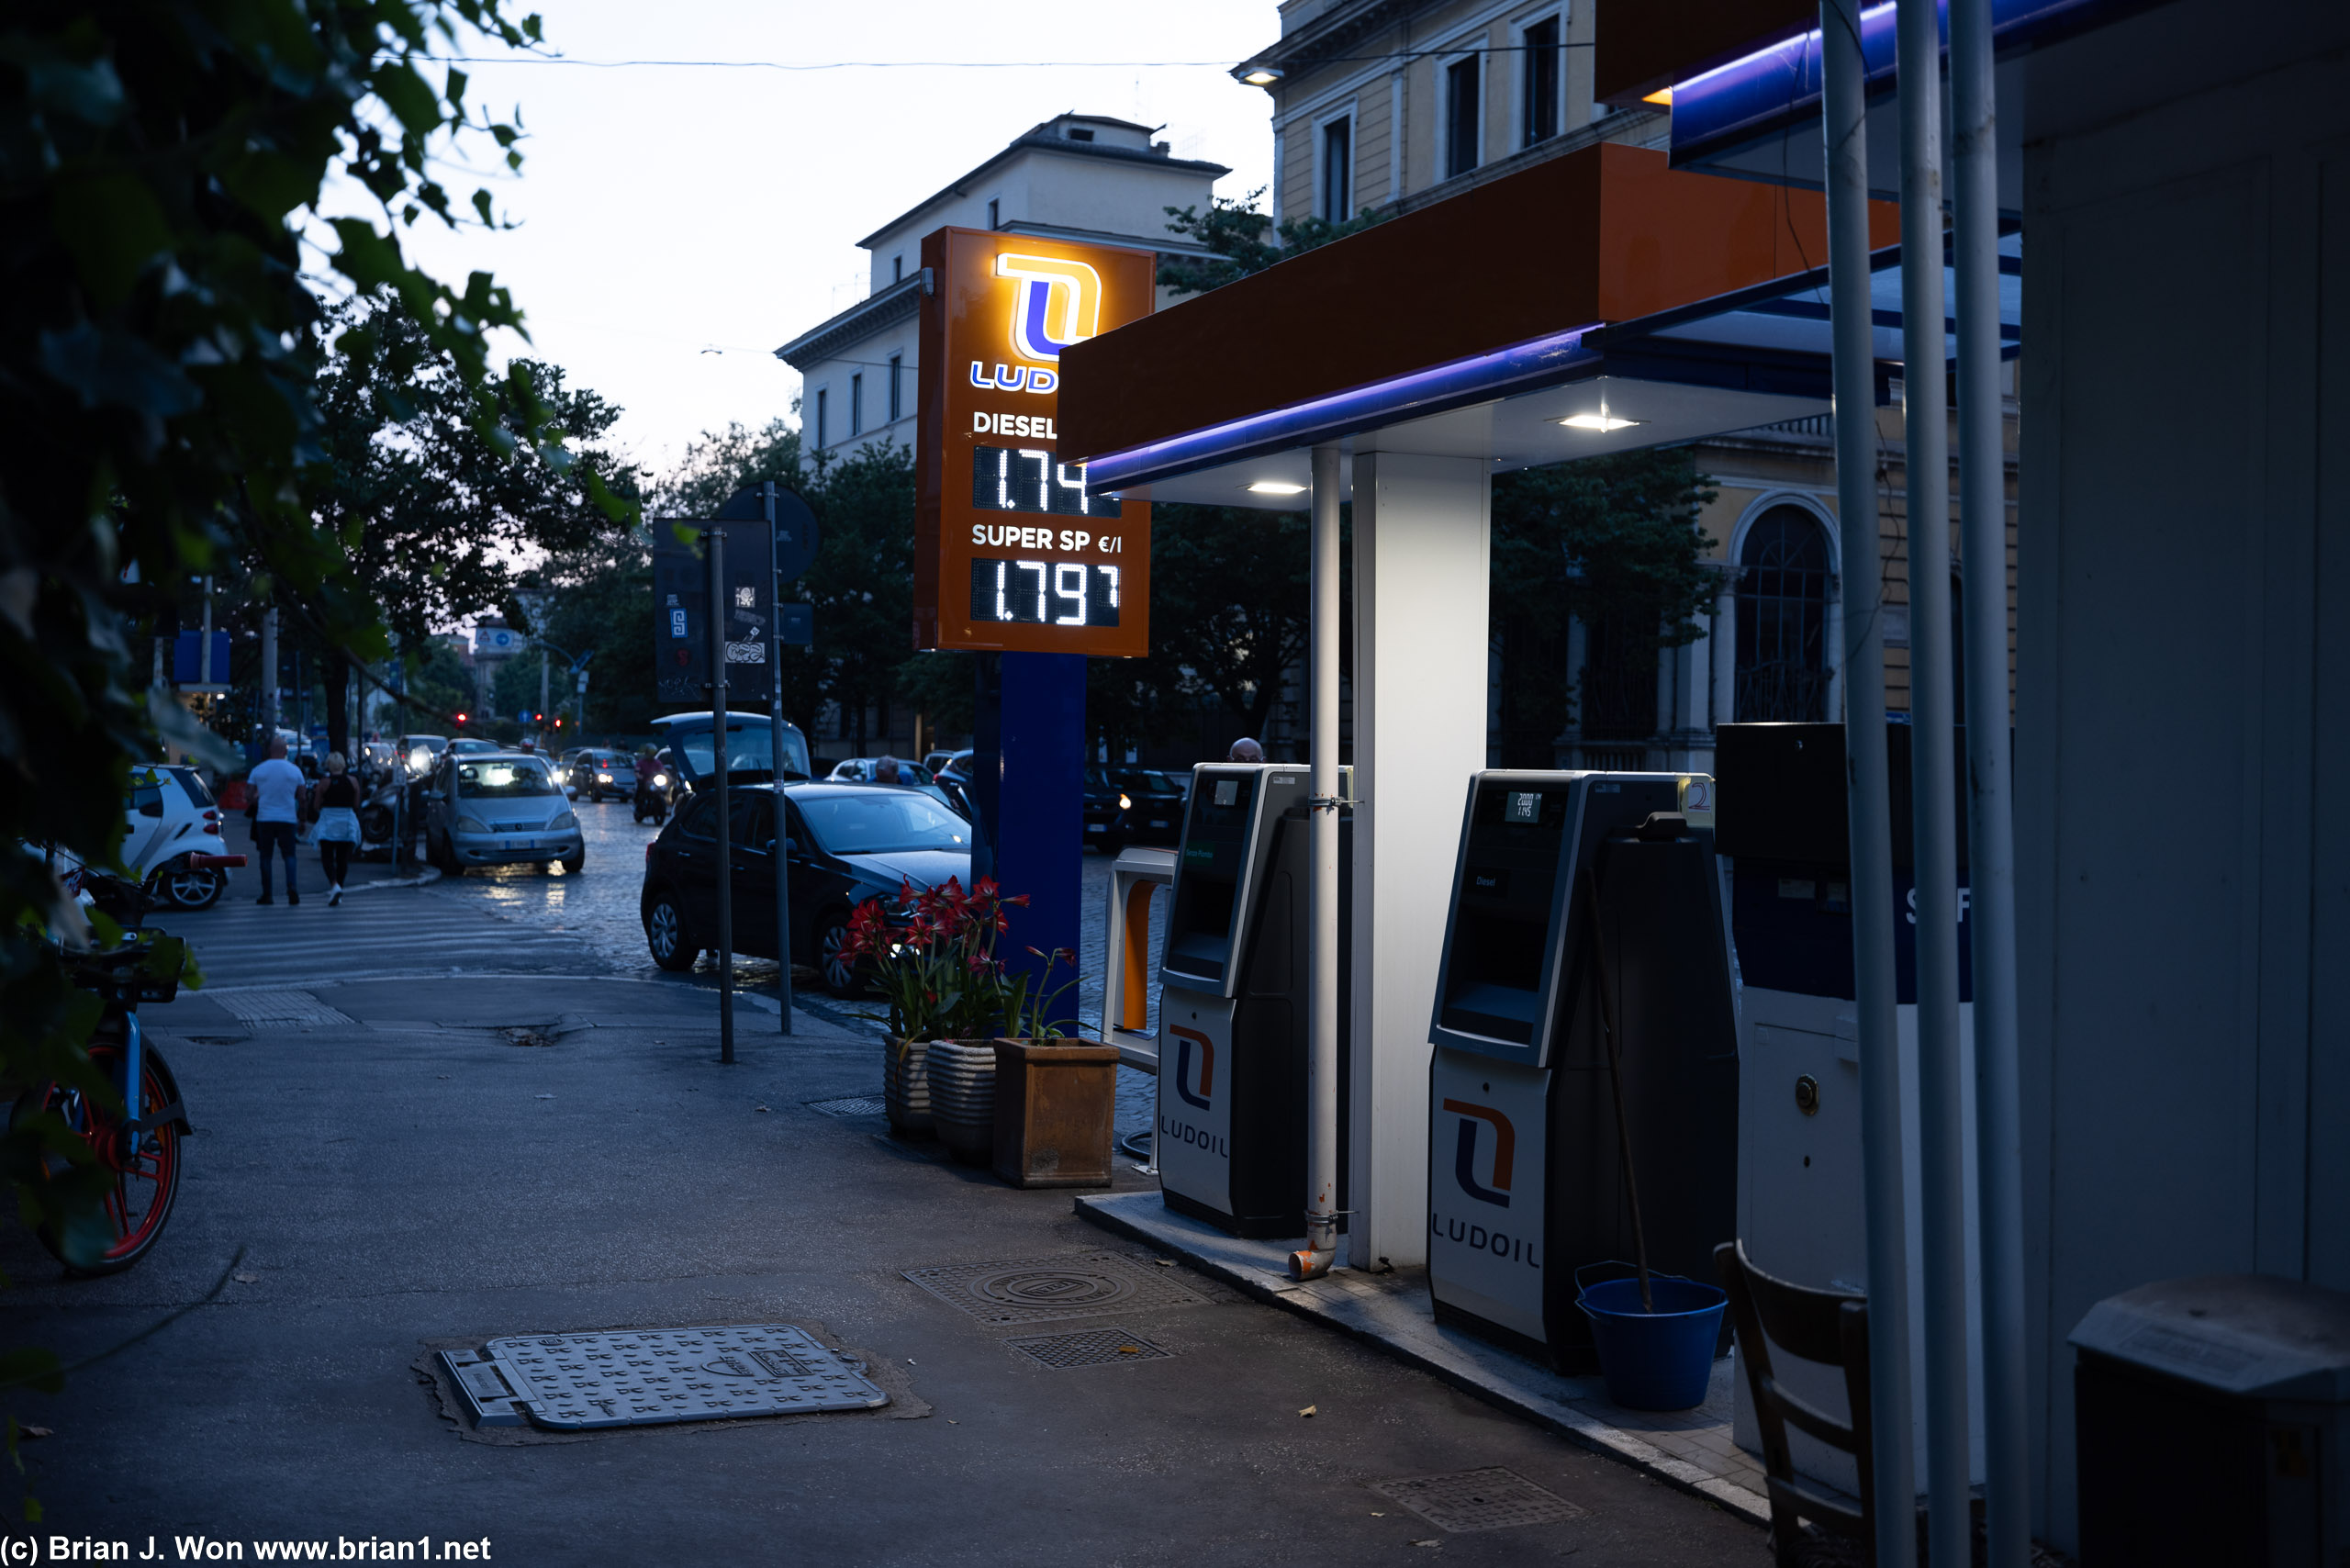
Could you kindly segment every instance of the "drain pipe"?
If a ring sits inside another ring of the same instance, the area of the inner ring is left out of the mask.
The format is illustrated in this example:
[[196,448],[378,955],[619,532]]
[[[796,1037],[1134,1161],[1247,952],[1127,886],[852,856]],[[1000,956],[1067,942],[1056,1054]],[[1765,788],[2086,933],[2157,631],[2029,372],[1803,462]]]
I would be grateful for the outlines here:
[[1326,1275],[1335,1260],[1337,1243],[1337,1117],[1338,765],[1337,760],[1340,454],[1335,443],[1312,449],[1311,633],[1312,925],[1310,957],[1306,1247],[1290,1255],[1290,1273],[1300,1281]]
[[1861,1072],[1874,1552],[1877,1568],[1914,1568],[1917,1560],[1900,1070],[1893,944],[1895,922],[1882,637],[1882,582],[1874,469],[1876,450],[1864,82],[1858,0],[1822,0],[1823,93],[1842,615],[1841,620],[1856,1011]]
[[2007,513],[2000,378],[1996,107],[1990,0],[1949,0],[1949,55],[1953,118],[1952,158],[1956,293],[1960,492],[1965,675],[1983,1379],[1985,1398],[1986,1528],[1988,1568],[2024,1568],[2030,1558],[2030,1473],[2025,1337],[2011,747],[2008,657]]
[[1909,561],[1917,1021],[1930,1562],[1965,1562],[1972,1550],[1961,1051],[1959,1035],[1953,657],[1941,106],[1942,40],[1938,0],[1899,0],[1896,22],[1901,136],[1901,212],[1907,508]]

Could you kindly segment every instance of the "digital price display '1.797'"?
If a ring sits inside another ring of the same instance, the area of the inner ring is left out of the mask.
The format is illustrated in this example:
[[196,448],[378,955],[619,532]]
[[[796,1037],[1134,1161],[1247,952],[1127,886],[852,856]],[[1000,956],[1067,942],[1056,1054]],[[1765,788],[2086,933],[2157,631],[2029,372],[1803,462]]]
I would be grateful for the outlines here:
[[970,618],[975,622],[1102,627],[1118,627],[1122,569],[1118,566],[1077,562],[975,557],[970,560]]
[[1089,496],[1085,490],[1082,465],[1059,465],[1052,453],[1039,449],[1009,449],[976,444],[973,453],[972,504],[978,509],[1116,519],[1122,514],[1119,498],[1113,495]]

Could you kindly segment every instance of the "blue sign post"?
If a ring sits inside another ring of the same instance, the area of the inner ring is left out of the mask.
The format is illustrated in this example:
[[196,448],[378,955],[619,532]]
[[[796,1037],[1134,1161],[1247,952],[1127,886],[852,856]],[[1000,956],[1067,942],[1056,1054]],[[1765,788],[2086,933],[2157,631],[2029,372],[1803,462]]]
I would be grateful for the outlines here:
[[[1078,948],[1081,916],[1086,657],[1076,654],[1007,653],[978,655],[973,767],[985,861],[975,856],[973,875],[1011,876],[1004,891],[1030,896],[1030,905],[1009,911],[1010,926],[997,946],[1010,969],[1030,971],[1032,996],[1047,984],[1048,961],[1028,952]],[[1061,1003],[1058,1022],[1074,1024],[1076,990],[1071,988]],[[1071,969],[1050,978],[1056,985],[1075,978]]]

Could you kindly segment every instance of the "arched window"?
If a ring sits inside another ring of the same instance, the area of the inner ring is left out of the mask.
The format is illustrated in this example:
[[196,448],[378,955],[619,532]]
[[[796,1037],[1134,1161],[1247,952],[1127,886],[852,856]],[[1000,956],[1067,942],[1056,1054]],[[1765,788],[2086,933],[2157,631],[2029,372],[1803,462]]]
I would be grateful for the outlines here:
[[1750,527],[1740,550],[1736,621],[1736,717],[1742,722],[1825,722],[1829,678],[1825,649],[1830,567],[1827,537],[1816,518],[1802,507],[1780,506],[1766,512]]

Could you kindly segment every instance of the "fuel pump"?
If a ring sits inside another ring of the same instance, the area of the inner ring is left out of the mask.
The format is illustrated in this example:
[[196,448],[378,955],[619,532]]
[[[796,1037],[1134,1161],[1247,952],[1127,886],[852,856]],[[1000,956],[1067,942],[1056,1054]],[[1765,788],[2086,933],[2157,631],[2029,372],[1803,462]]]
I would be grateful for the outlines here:
[[[1310,772],[1297,764],[1208,764],[1195,768],[1166,926],[1160,974],[1157,1159],[1166,1204],[1243,1238],[1288,1238],[1304,1234],[1311,868]],[[1340,804],[1340,1084],[1346,1083],[1348,901],[1352,813]]]
[[[1712,782],[1703,775],[1483,771],[1471,779],[1431,1025],[1428,1267],[1437,1316],[1579,1374],[1597,1366],[1588,1323],[1577,1306],[1577,1271],[1631,1260],[1634,1250],[1623,1148],[1631,1147],[1651,1268],[1707,1281],[1715,1245],[1734,1236],[1739,1067],[1730,969],[1713,840]],[[1614,985],[1625,1115],[1618,1123],[1597,994],[1602,964]]]

